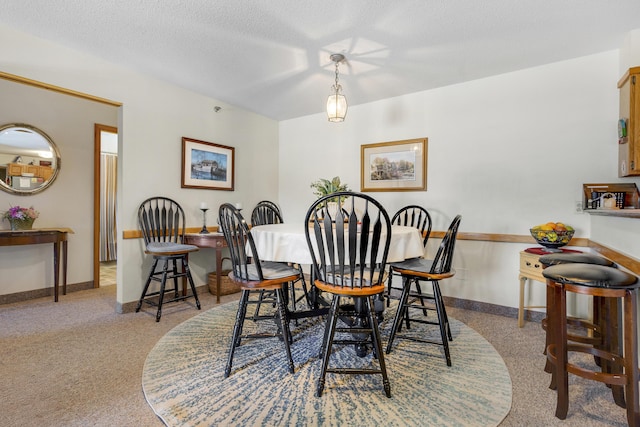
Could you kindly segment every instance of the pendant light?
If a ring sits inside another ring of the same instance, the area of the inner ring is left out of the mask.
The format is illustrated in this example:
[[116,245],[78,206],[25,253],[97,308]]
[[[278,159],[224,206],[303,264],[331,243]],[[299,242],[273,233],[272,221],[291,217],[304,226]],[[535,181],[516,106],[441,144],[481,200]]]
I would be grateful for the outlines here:
[[333,54],[329,57],[335,64],[335,83],[331,89],[331,93],[328,98],[327,103],[327,108],[328,120],[331,122],[343,122],[346,115],[347,109],[347,102],[345,97],[341,92],[342,88],[339,83],[338,72],[338,67],[340,62],[344,61],[345,57],[341,54]]

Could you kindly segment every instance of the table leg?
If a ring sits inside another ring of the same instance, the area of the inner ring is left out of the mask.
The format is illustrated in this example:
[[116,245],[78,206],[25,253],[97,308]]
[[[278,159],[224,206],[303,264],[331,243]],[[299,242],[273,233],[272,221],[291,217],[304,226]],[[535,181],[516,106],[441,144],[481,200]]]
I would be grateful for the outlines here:
[[58,302],[59,284],[59,246],[60,246],[58,241],[53,243],[53,248],[54,252],[53,256],[54,268],[54,302]]
[[216,303],[220,303],[221,284],[222,264],[222,248],[215,248],[216,254]]
[[62,259],[63,277],[62,275],[63,281],[63,295],[66,295],[67,291],[67,242],[65,239],[62,243]]
[[524,276],[520,276],[520,290],[519,299],[518,322],[518,327],[522,328],[524,325],[524,304],[525,290],[525,286],[527,279],[528,278]]

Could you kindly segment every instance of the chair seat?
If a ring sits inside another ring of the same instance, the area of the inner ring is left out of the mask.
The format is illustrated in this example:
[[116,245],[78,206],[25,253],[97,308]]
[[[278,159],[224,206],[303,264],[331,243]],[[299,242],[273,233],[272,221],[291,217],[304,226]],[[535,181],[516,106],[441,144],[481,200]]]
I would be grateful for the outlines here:
[[391,264],[391,268],[398,273],[408,275],[430,279],[443,279],[451,277],[455,275],[455,270],[451,269],[445,273],[432,273],[431,270],[433,266],[433,260],[419,257],[420,258],[413,258]]
[[599,265],[615,267],[615,263],[601,256],[585,253],[554,253],[550,254],[544,255],[539,258],[539,262],[548,267],[552,265],[572,263],[577,263]]
[[321,281],[314,281],[317,288],[323,291],[329,292],[333,294],[340,295],[355,297],[362,297],[376,295],[384,292],[386,288],[384,284],[376,286],[367,286],[360,288],[355,288],[336,286],[331,285]]
[[559,264],[544,269],[542,273],[545,278],[553,280],[559,283],[570,283],[590,287],[609,288],[613,289],[626,287],[637,283],[637,277],[624,272],[621,270],[605,266],[588,264]]
[[180,254],[198,251],[200,250],[197,246],[170,242],[150,242],[146,247],[146,251],[148,254],[161,255],[167,255]]
[[[266,261],[261,261],[260,264],[264,281],[287,278],[291,276],[299,276],[301,272],[296,268],[292,267],[285,263]],[[252,281],[260,281],[260,280],[255,263],[247,265],[248,278]]]
[[[362,288],[369,287],[376,283],[380,283],[380,275],[382,274],[381,282],[387,279],[387,271],[382,272],[377,270],[371,273],[371,269],[367,267],[361,272],[358,268],[352,276],[347,269],[346,274],[338,274],[327,272],[325,280],[319,279],[323,282],[331,284],[336,284],[334,289],[339,289],[342,287]],[[342,286],[338,285],[339,282]]]

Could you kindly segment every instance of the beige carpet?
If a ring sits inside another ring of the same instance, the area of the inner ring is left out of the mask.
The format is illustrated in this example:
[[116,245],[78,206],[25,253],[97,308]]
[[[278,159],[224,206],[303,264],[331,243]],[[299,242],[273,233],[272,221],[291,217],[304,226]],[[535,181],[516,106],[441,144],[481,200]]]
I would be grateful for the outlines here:
[[[50,297],[0,306],[0,426],[137,426],[154,427],[163,425],[146,402],[142,391],[141,380],[144,362],[149,352],[166,333],[184,321],[202,312],[195,309],[192,304],[180,303],[165,307],[160,324],[155,322],[154,313],[147,306],[142,313],[115,314],[115,286],[110,286],[103,289],[80,291],[61,297],[57,304]],[[531,426],[593,427],[600,426],[626,426],[625,411],[613,404],[610,392],[604,385],[572,377],[570,388],[570,406],[567,420],[561,421],[554,417],[555,393],[548,389],[549,376],[543,372],[545,357],[541,354],[544,336],[539,324],[528,322],[522,330],[518,328],[516,319],[450,308],[449,314],[484,336],[497,350],[507,365],[513,384],[511,410],[501,425],[510,427]],[[216,306],[214,297],[201,287],[203,311]],[[225,296],[222,301],[232,300],[238,296]]]

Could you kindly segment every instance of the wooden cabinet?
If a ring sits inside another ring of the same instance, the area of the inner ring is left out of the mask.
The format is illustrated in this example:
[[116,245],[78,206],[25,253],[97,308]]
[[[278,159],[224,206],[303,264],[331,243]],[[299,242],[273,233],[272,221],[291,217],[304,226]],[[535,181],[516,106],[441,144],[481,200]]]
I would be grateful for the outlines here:
[[45,166],[33,165],[17,163],[8,163],[8,176],[21,176],[26,173],[31,174],[35,177],[39,178],[43,178],[44,182],[50,179],[53,174],[53,169],[49,166]]
[[39,166],[39,174],[38,176],[42,177],[45,181],[49,180],[52,176],[53,174],[53,170],[51,167],[45,166]]
[[23,171],[23,166],[25,166],[25,165],[17,163],[10,163],[8,166],[8,175],[13,176],[18,176],[22,175]]
[[640,67],[635,67],[628,70],[618,83],[620,102],[619,112],[620,116],[618,146],[619,155],[618,168],[618,173],[619,177],[633,176],[640,176],[640,93],[638,93],[637,82],[640,84]]

